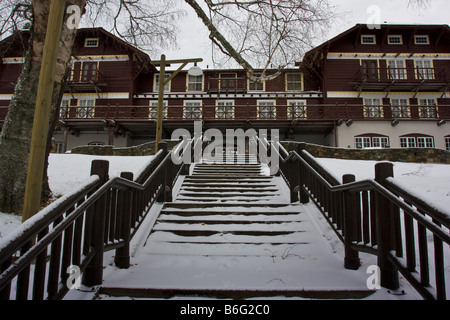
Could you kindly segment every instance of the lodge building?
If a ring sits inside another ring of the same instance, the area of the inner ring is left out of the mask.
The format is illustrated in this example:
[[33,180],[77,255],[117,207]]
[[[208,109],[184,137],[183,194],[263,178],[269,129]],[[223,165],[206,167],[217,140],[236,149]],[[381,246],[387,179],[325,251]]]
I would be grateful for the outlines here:
[[[450,30],[448,25],[382,25],[380,29],[369,30],[365,24],[356,26],[306,53],[303,60],[274,79],[262,82],[250,81],[242,69],[203,69],[203,76],[192,76],[182,70],[164,89],[163,138],[169,138],[176,128],[194,129],[194,121],[202,121],[202,129],[279,129],[281,140],[302,141],[324,145],[348,148],[405,148],[410,147],[450,149],[450,67]],[[79,29],[61,108],[59,125],[54,136],[60,153],[80,145],[113,145],[124,148],[155,140],[159,77],[159,71],[147,54],[100,28]],[[23,46],[14,34],[0,43],[0,129],[3,123],[23,61]]]

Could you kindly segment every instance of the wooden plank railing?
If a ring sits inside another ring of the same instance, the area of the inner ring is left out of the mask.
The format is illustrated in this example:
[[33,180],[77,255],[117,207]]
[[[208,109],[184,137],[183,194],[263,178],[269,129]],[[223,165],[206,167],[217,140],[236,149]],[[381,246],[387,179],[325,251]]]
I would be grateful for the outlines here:
[[109,162],[100,160],[92,161],[91,178],[77,190],[63,197],[21,225],[17,231],[9,235],[0,242],[0,300],[14,299],[23,300],[29,299],[38,300],[46,299],[50,300],[63,299],[71,286],[68,282],[70,268],[74,266],[81,272],[83,285],[91,287],[102,284],[103,272],[103,256],[105,251],[116,250],[115,261],[117,268],[128,268],[130,264],[130,241],[155,202],[171,201],[171,192],[177,177],[183,173],[184,163],[176,165],[172,161],[166,143],[162,143],[157,154],[133,180],[133,173],[122,173],[120,177],[108,179]]
[[391,289],[399,289],[399,279],[398,272],[426,299],[446,300],[445,258],[444,244],[450,245],[450,213],[439,210],[396,184],[393,178],[393,163],[383,162],[375,165],[375,180],[355,181],[355,175],[345,175],[341,183],[337,180],[311,156],[305,150],[305,145],[300,143],[298,151],[288,152],[279,144],[280,172],[291,190],[291,200],[306,203],[312,200],[319,209],[345,246],[345,268],[357,270],[360,266],[359,251],[377,255],[381,278],[381,286]]

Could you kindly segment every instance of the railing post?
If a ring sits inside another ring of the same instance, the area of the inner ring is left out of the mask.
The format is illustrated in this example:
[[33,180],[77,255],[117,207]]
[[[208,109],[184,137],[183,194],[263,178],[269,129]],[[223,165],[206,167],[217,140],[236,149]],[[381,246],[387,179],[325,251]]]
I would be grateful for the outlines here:
[[[393,244],[394,239],[392,233],[393,218],[391,214],[389,200],[379,193],[377,193],[376,205],[377,209],[376,213],[378,248],[377,252],[378,258],[378,265],[380,269],[381,282],[381,286],[390,289],[395,290],[399,288],[399,284],[398,271],[389,259],[390,250],[394,247]],[[386,178],[393,177],[393,163],[382,162],[375,165],[375,180],[382,185],[385,185]]]
[[[156,201],[161,202],[161,203],[166,201],[166,193],[168,193],[167,187],[172,188],[168,186],[168,175],[167,168],[164,168],[162,173],[162,182],[161,180],[162,185],[161,188],[162,188],[160,193]],[[167,142],[163,141],[158,144],[158,150],[162,150],[163,152],[163,160],[167,152]]]
[[[350,191],[344,191],[344,238],[345,254],[344,265],[346,269],[357,270],[361,265],[358,251],[351,248],[353,242],[357,240],[357,215],[359,211],[357,207],[357,201],[355,201],[355,194]],[[353,183],[356,180],[354,175],[343,175],[343,184]]]
[[[105,224],[106,196],[104,195],[99,198],[94,204],[92,221],[91,245],[95,251],[94,256],[87,266],[83,276],[83,280],[82,283],[87,286],[101,285],[103,278],[103,267],[104,245]],[[107,182],[109,178],[108,174],[109,168],[109,162],[102,160],[93,160],[91,168],[91,175],[97,175],[100,177],[101,185]]]
[[[309,197],[306,191],[304,190],[303,185],[303,173],[301,169],[301,165],[299,165],[299,173],[298,171],[299,177],[299,190],[300,202],[301,204],[305,204],[309,203]],[[301,157],[302,155],[302,151],[306,150],[307,143],[301,142],[298,146],[298,153]]]
[[[121,247],[116,250],[115,261],[116,267],[125,269],[130,266],[130,240],[131,222],[132,206],[131,199],[133,199],[133,193],[129,187],[126,191],[119,191],[118,195],[117,204],[118,210],[117,214],[122,216],[121,223],[120,229],[120,237],[124,243],[122,247]],[[122,172],[121,177],[128,180],[133,181],[133,173],[129,172]]]

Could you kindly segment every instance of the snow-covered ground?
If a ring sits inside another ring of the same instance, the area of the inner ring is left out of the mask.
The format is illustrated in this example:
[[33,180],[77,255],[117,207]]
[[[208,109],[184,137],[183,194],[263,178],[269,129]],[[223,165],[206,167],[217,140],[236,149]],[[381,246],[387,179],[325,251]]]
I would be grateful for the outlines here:
[[[129,171],[137,173],[152,157],[104,157],[69,154],[59,155],[50,155],[49,178],[51,187],[55,195],[63,195],[77,187],[81,183],[89,178],[91,161],[95,159],[101,159],[110,161],[110,177],[117,176],[123,171]],[[428,201],[433,203],[445,210],[450,207],[450,165],[402,163],[394,163],[395,180],[420,196],[427,197]],[[317,159],[339,179],[344,174],[355,174],[358,180],[373,178],[375,161],[338,160],[334,159]],[[343,249],[342,245],[313,205],[309,204],[306,210],[314,227],[328,244],[323,250],[328,250],[331,254],[330,259],[343,258]],[[0,242],[5,235],[13,231],[20,223],[20,217],[0,213]],[[361,253],[362,263],[358,278],[369,277],[365,273],[369,266],[376,263],[376,257]],[[113,265],[108,265],[105,271],[105,279],[118,280],[117,276],[126,276],[138,270],[134,269],[117,273]],[[377,299],[396,299],[399,297],[388,294],[383,288],[370,298]],[[136,237],[137,242],[133,250],[136,254],[141,244],[145,241],[148,230],[144,230],[141,235]],[[411,299],[421,298],[401,279],[401,283],[408,288],[408,294],[400,299]],[[347,271],[334,264],[330,266],[329,274],[332,275]],[[260,267],[253,276],[257,276],[259,272],[265,272],[274,279],[280,278],[272,275],[271,270]],[[228,267],[234,267],[235,261],[228,261],[221,266],[229,272]],[[174,269],[174,272],[180,272],[175,263],[163,267],[167,270]],[[284,263],[288,267],[296,261],[280,259],[280,263]],[[136,257],[137,269],[141,268],[139,257]],[[289,259],[295,259],[300,255],[292,254]],[[450,265],[446,266],[447,273],[450,273]],[[290,277],[278,282],[288,282]],[[217,269],[217,273],[211,276],[223,274]],[[195,263],[187,259],[184,263]],[[152,225],[154,221],[150,221],[148,226]],[[151,213],[149,219],[154,220]],[[318,252],[311,252],[312,256]],[[208,271],[197,269],[202,272]],[[355,284],[350,284],[351,288]],[[326,274],[325,270],[322,274]]]

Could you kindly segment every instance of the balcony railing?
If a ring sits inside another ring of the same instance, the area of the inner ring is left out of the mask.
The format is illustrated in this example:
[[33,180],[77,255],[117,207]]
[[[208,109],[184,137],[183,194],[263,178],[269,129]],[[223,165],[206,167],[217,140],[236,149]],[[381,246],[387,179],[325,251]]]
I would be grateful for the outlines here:
[[220,78],[210,78],[207,84],[207,93],[243,93],[247,91],[246,86],[247,79],[244,77],[225,78],[224,77]]
[[[450,105],[428,106],[411,105],[407,106],[398,106],[389,104],[377,106],[368,106],[360,104],[310,104],[297,106],[288,105],[266,106],[248,105],[226,106],[173,106],[165,107],[163,113],[163,119],[169,121],[194,120],[219,121],[247,120],[256,121],[289,121],[296,120],[331,121],[343,119],[362,120],[376,120],[411,119],[450,119]],[[111,119],[156,120],[156,107],[139,106],[110,105],[106,106],[85,107],[71,106],[60,113],[61,119]],[[0,107],[0,115],[5,114]]]
[[363,82],[367,83],[380,82],[392,82],[393,80],[400,81],[415,81],[420,82],[424,80],[431,82],[446,82],[450,81],[450,74],[446,68],[436,69],[438,68],[430,68],[416,67],[411,69],[407,68],[376,67],[361,67],[357,72],[352,82]]

